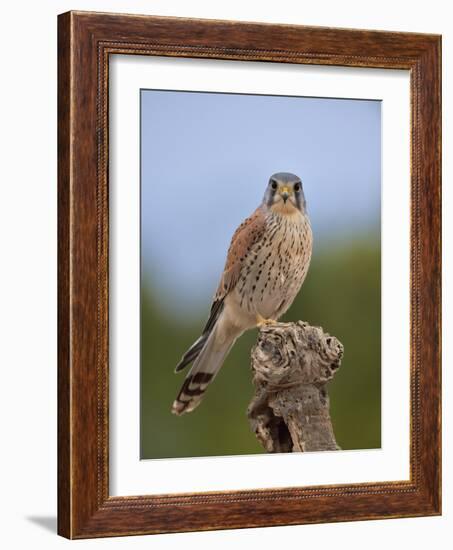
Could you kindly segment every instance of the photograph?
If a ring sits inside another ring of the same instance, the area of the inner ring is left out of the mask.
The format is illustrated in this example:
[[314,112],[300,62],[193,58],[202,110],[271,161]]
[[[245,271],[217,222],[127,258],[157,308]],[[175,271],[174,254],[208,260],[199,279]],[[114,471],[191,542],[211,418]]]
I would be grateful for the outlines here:
[[[381,436],[381,100],[148,89],[140,89],[140,214],[141,218],[140,349],[141,356],[140,419],[140,459],[152,459],[242,455],[303,450],[296,446],[265,444],[266,435],[281,429],[268,415],[269,407],[276,409],[274,394],[284,387],[286,400],[294,383],[286,374],[304,362],[313,370],[324,351],[321,344],[338,347],[332,371],[324,380],[321,395],[338,450],[380,449]],[[283,327],[290,341],[296,333],[312,347],[308,356],[297,343],[284,341],[285,352],[292,354],[277,388],[268,384],[265,405],[262,396],[262,379],[267,367],[258,364],[276,327]],[[253,424],[252,410],[257,404],[261,425]]]
[[2,546],[5,550],[129,549],[146,550],[316,549],[375,550],[398,548],[445,550],[452,548],[453,516],[453,451],[452,346],[453,248],[453,162],[442,146],[453,141],[453,20],[449,2],[365,2],[323,0],[319,2],[93,1],[17,1],[3,4],[1,130],[5,153],[0,161],[2,292],[1,496]]
[[[35,331],[48,323],[34,323],[32,333],[57,352],[58,376],[39,393],[44,406],[56,384],[58,422],[47,423],[53,435],[46,448],[58,448],[57,464],[46,459],[40,466],[53,472],[58,491],[43,486],[37,498],[58,509],[53,528],[65,539],[113,537],[157,534],[230,530],[242,538],[246,529],[306,525],[307,533],[329,528],[318,524],[349,522],[348,531],[386,519],[398,520],[442,515],[441,305],[442,285],[442,115],[442,26],[425,11],[391,9],[387,24],[372,24],[356,10],[349,22],[346,7],[332,4],[336,17],[313,4],[319,15],[274,13],[265,18],[173,10],[172,14],[120,13],[71,10],[58,14],[58,66],[52,61],[58,91],[57,132],[52,139],[35,139],[29,153],[45,160],[43,148],[57,138],[58,163],[52,162],[48,182],[57,174],[57,259],[57,346]],[[38,208],[42,193],[35,162],[14,162],[12,182],[23,167],[38,200],[20,202],[47,223],[49,207]],[[21,294],[14,293],[16,316],[24,324],[20,297],[31,285],[22,285]],[[31,231],[24,231],[23,255],[29,264]],[[29,508],[29,523],[40,523],[36,503]],[[32,357],[30,373],[42,375]],[[37,86],[45,101],[55,97]],[[14,434],[31,433],[26,424]],[[31,262],[39,270],[45,262]]]

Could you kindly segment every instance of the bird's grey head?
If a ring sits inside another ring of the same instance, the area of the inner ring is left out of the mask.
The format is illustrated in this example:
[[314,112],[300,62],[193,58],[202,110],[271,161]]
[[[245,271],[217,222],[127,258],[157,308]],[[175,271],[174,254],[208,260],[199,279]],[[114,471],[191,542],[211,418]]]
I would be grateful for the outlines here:
[[294,214],[298,211],[305,214],[306,203],[301,179],[295,174],[284,172],[278,172],[271,176],[263,199],[263,203],[272,210],[283,214]]

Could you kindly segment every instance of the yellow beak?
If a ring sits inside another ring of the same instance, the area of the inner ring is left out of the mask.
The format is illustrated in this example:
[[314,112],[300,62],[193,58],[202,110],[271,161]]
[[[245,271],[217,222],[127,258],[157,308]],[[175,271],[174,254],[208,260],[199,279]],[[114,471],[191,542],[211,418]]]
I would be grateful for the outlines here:
[[291,193],[291,189],[287,186],[284,186],[280,188],[280,194],[284,201],[286,204],[286,202],[289,197]]

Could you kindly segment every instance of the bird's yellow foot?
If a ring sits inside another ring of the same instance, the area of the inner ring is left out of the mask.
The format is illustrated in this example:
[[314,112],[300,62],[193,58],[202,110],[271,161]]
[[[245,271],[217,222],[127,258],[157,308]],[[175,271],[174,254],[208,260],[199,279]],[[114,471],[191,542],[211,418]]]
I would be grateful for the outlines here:
[[257,326],[261,328],[261,327],[273,325],[277,323],[277,321],[273,319],[266,319],[261,316],[258,313],[257,316]]

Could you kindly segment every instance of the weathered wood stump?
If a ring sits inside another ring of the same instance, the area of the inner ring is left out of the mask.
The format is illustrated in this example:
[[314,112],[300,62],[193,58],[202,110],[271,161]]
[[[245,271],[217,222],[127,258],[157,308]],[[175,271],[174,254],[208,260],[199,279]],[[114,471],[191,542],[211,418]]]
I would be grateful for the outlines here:
[[304,322],[278,324],[261,327],[257,342],[252,351],[251,364],[255,394],[248,408],[248,417],[252,429],[267,452],[273,453],[311,451],[339,450],[335,438],[330,417],[329,400],[326,385],[333,377],[339,367],[343,354],[343,346],[337,339],[324,332],[321,327],[313,327]]

